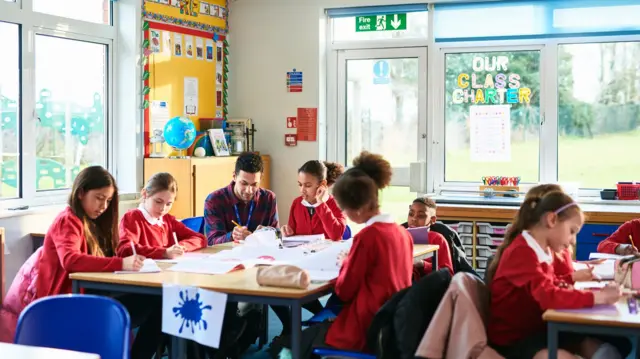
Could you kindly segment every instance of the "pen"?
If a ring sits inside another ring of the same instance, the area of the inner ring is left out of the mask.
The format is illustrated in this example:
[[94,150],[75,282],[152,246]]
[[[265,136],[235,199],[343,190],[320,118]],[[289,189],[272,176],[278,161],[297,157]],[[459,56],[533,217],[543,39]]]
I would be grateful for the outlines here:
[[633,247],[636,247],[633,240],[631,233],[629,236],[629,239]]
[[130,243],[133,253],[134,256],[137,256],[137,253],[136,252],[134,243],[131,241]]
[[179,246],[179,244],[176,233],[174,232],[173,231],[173,236],[175,243],[176,246]]

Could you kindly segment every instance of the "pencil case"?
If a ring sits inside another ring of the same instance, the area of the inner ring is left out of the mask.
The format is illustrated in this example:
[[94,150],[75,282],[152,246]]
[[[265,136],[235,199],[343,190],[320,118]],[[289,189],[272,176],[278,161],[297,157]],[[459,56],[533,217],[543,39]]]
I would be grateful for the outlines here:
[[634,255],[626,256],[615,261],[615,269],[614,278],[615,282],[626,288],[636,289],[640,289],[640,256]]
[[259,285],[264,286],[280,287],[302,289],[306,289],[309,285],[311,280],[308,272],[292,265],[277,265],[273,266],[269,266],[259,267],[257,272],[256,279]]

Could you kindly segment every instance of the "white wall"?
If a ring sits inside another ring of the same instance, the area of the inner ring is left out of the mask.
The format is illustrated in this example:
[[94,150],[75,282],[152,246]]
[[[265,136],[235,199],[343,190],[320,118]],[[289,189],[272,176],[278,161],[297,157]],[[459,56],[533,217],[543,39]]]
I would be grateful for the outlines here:
[[[229,111],[232,117],[249,117],[253,119],[257,130],[255,142],[257,150],[272,156],[271,186],[278,198],[281,223],[285,223],[292,200],[298,195],[296,171],[307,160],[323,158],[327,153],[321,153],[319,142],[299,142],[297,147],[284,147],[284,134],[294,132],[286,127],[286,116],[296,116],[297,107],[319,107],[320,132],[325,128],[323,96],[326,73],[320,68],[325,66],[325,25],[324,10],[329,8],[405,4],[413,4],[416,0],[231,0],[229,20],[230,36]],[[286,72],[294,69],[303,72],[303,93],[286,93]]]
[[[9,254],[5,254],[5,267],[6,289],[7,291],[20,267],[32,253],[32,244],[30,233],[45,233],[52,222],[58,214],[64,208],[64,204],[59,206],[50,206],[46,208],[30,209],[23,212],[9,213],[4,212],[0,219],[0,227],[5,227],[6,244]],[[139,202],[136,200],[126,200],[120,202],[119,212],[121,217],[128,209],[137,207]]]

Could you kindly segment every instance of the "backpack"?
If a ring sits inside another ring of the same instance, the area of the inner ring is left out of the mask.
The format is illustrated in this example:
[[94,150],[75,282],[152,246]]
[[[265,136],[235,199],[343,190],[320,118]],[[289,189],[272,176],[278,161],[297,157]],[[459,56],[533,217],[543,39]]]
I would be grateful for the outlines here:
[[479,278],[481,278],[474,269],[466,257],[465,249],[459,237],[457,232],[445,224],[437,222],[430,225],[430,230],[439,233],[444,237],[448,244],[451,252],[452,261],[454,273],[465,272],[473,274]]
[[615,270],[614,277],[615,282],[626,288],[635,289],[640,289],[640,255],[629,255],[616,260],[614,266]]

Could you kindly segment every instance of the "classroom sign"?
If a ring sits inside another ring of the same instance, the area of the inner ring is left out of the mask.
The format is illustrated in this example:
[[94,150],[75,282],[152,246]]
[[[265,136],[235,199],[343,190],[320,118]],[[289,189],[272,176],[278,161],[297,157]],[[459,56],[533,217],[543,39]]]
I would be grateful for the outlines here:
[[365,16],[360,16],[356,17],[356,32],[385,31],[407,30],[407,17],[406,13],[398,13],[396,14],[377,15]]
[[472,61],[473,73],[460,73],[457,78],[457,88],[452,91],[452,102],[455,104],[507,104],[530,103],[532,94],[531,89],[522,85],[520,75],[516,73],[509,73],[509,58],[506,56],[496,56],[490,57],[474,57]]

